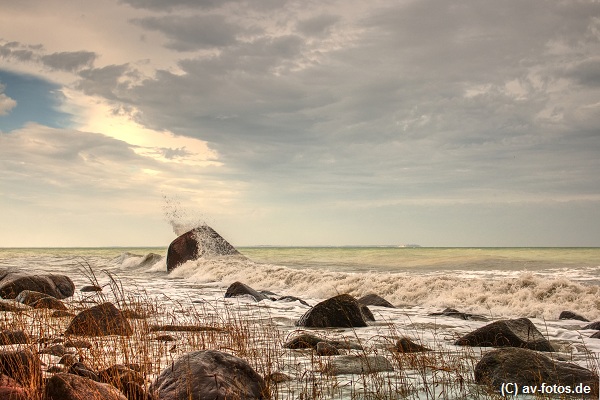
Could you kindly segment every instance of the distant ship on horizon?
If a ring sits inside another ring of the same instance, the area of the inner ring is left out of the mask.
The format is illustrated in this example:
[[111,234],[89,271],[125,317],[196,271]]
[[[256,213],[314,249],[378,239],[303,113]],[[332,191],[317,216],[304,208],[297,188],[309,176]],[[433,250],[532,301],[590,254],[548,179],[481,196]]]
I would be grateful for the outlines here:
[[402,244],[397,247],[404,248],[420,248],[421,246],[422,245],[414,244]]

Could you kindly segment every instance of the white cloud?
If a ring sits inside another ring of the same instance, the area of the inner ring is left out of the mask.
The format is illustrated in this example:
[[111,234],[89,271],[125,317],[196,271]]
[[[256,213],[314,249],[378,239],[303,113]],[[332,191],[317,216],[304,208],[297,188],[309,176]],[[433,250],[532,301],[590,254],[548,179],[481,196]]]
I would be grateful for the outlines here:
[[0,116],[7,115],[17,104],[17,102],[13,99],[8,96],[4,93],[3,94],[4,88],[2,84],[0,84]]

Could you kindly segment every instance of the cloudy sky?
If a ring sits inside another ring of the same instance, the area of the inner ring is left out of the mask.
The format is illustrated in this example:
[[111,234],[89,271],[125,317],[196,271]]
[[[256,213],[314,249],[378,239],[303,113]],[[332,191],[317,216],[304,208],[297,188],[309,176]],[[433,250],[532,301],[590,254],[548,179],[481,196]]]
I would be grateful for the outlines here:
[[100,2],[57,0],[0,0],[0,246],[166,246],[174,237],[170,219],[185,225],[206,221],[235,245],[352,245],[417,243],[428,246],[600,246],[600,4],[597,0],[532,1],[330,0],[169,0],[108,0]]

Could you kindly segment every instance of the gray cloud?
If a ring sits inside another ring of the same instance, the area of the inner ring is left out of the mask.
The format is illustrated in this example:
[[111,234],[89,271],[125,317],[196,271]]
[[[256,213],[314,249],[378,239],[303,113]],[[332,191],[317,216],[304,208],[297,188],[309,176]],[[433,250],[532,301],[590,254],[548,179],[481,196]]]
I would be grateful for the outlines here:
[[98,56],[94,52],[84,51],[79,51],[77,52],[64,52],[54,53],[42,56],[40,59],[43,64],[53,69],[66,71],[70,72],[74,72],[86,67],[91,67]]
[[162,32],[169,40],[166,47],[179,51],[191,51],[208,48],[228,46],[236,42],[236,35],[243,31],[241,28],[228,22],[224,16],[220,15],[198,15],[194,16],[175,16],[149,17],[133,20],[134,23],[148,30]]
[[170,11],[177,8],[202,9],[210,9],[219,7],[228,2],[235,1],[235,0],[224,1],[220,0],[174,0],[166,2],[159,0],[121,0],[122,3],[127,4],[135,8],[140,8],[158,11]]
[[320,36],[328,33],[334,24],[340,20],[340,17],[335,15],[324,14],[303,20],[298,22],[297,27],[300,32],[306,35],[313,36]]

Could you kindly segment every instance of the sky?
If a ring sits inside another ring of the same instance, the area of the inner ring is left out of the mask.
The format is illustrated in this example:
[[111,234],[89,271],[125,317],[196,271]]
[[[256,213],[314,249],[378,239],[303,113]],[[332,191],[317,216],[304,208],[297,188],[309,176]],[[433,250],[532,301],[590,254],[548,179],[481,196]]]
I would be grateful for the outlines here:
[[100,2],[0,0],[0,247],[167,246],[177,230],[207,222],[234,245],[394,245],[414,243],[426,246],[600,246],[600,4],[597,0],[527,1],[335,0],[170,0],[107,0]]

